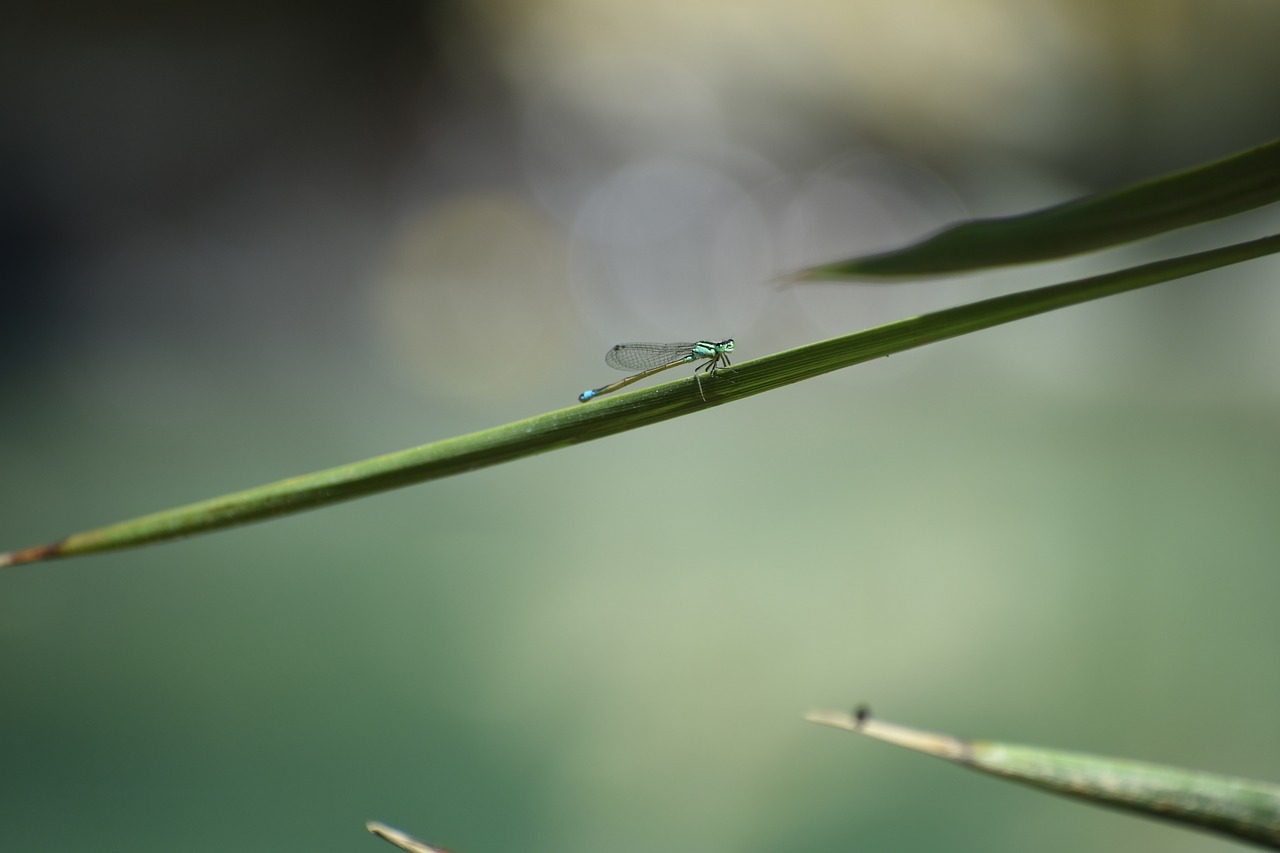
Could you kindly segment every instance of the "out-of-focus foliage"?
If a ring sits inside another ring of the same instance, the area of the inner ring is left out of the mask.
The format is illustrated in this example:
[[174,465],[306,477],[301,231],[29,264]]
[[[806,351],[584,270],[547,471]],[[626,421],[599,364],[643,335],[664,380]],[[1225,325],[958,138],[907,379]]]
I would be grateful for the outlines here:
[[[771,849],[1214,850],[1218,842],[985,784],[956,789],[954,773],[889,755],[851,762],[795,713],[859,695],[970,729],[1266,779],[1275,770],[1277,683],[1266,678],[1277,635],[1277,341],[1274,261],[1260,261],[911,352],[664,425],[480,473],[218,536],[0,574],[2,850],[351,850],[373,817],[459,850]],[[2,521],[6,548],[550,410],[609,376],[600,355],[616,341],[735,337],[743,359],[957,304],[1275,232],[1270,210],[1072,263],[899,288],[767,286],[781,272],[905,244],[959,218],[1022,212],[1224,155],[1278,136],[1277,6],[1255,3],[590,3],[543,2],[292,8],[268,3],[165,7],[26,4],[0,26],[0,234]],[[937,804],[924,822],[910,803]]]

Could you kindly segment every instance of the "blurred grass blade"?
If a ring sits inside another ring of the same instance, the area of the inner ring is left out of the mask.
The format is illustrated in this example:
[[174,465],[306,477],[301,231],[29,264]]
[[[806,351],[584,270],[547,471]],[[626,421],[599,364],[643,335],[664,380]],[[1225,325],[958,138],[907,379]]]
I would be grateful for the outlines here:
[[604,437],[734,401],[859,363],[1031,316],[1280,252],[1280,234],[1261,239],[1075,281],[953,307],[735,365],[732,381],[701,381],[701,392],[692,377],[511,423],[506,425],[164,511],[73,535],[57,542],[0,555],[0,567],[138,545],[251,522],[481,468]]
[[1270,848],[1280,849],[1280,785],[1113,758],[990,742],[971,741],[876,720],[863,709],[855,715],[830,711],[811,711],[805,718],[817,723],[851,731],[970,767],[979,771],[1079,799],[1209,831]]
[[412,836],[399,830],[376,821],[368,821],[366,825],[367,830],[374,835],[410,853],[450,853],[442,848],[431,846]]
[[788,278],[793,281],[924,276],[1043,261],[1093,251],[1251,210],[1280,200],[1280,139],[1222,160],[1113,191],[1095,194],[1026,214],[969,221],[950,227],[905,248],[808,268]]

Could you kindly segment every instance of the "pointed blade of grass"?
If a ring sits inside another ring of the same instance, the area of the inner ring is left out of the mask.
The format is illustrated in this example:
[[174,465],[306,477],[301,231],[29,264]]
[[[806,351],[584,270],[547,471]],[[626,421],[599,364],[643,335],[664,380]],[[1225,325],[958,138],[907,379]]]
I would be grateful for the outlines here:
[[863,708],[855,714],[831,711],[813,711],[806,715],[806,720],[864,735],[953,762],[986,773],[1073,798],[1221,834],[1266,847],[1280,849],[1280,785],[1114,758],[993,742],[968,740],[876,720]]
[[376,821],[368,821],[366,825],[367,830],[372,834],[410,853],[450,853],[443,848],[434,847],[402,831]]
[[164,511],[72,535],[57,542],[0,555],[0,567],[134,546],[252,522],[477,469],[604,437],[717,406],[867,361],[1050,311],[1196,274],[1280,251],[1280,235],[1074,281],[954,307],[734,365],[732,381],[702,380],[700,388],[692,377],[523,420],[514,423]]
[[1139,183],[1118,190],[1094,194],[1026,214],[974,220],[955,225],[904,248],[812,267],[789,277],[791,281],[925,276],[1044,261],[1094,251],[1254,209],[1280,200],[1280,139],[1212,163]]

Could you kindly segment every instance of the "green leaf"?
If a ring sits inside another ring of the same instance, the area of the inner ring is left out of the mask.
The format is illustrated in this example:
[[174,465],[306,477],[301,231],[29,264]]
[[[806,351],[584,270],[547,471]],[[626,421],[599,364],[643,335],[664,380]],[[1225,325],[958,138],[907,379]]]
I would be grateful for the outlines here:
[[738,364],[729,378],[701,381],[701,392],[692,377],[533,417],[522,421],[298,477],[72,535],[57,542],[0,555],[0,567],[145,544],[256,521],[460,473],[574,445],[721,405],[857,364],[1042,313],[1184,277],[1280,251],[1280,234],[1262,239],[1083,279],[942,310]]
[[1280,200],[1280,139],[1216,162],[1112,191],[1091,195],[1037,211],[1015,216],[974,220],[950,227],[905,248],[813,267],[790,277],[792,281],[924,276],[1043,261],[1093,251],[1251,210]]
[[963,765],[979,771],[1099,805],[1108,806],[1162,820],[1203,829],[1270,848],[1280,849],[1280,785],[1126,760],[1001,743],[965,740],[949,735],[923,731],[871,718],[864,709],[855,714],[818,710],[805,716],[813,722],[854,732]]

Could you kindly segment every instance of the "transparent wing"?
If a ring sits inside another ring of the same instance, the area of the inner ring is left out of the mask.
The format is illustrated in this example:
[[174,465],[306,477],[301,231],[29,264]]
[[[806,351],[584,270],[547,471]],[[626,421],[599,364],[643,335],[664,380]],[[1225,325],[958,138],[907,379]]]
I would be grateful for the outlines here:
[[607,365],[619,370],[630,371],[643,371],[658,367],[692,356],[696,342],[668,343],[638,343],[624,343],[616,345],[606,353],[605,360]]

